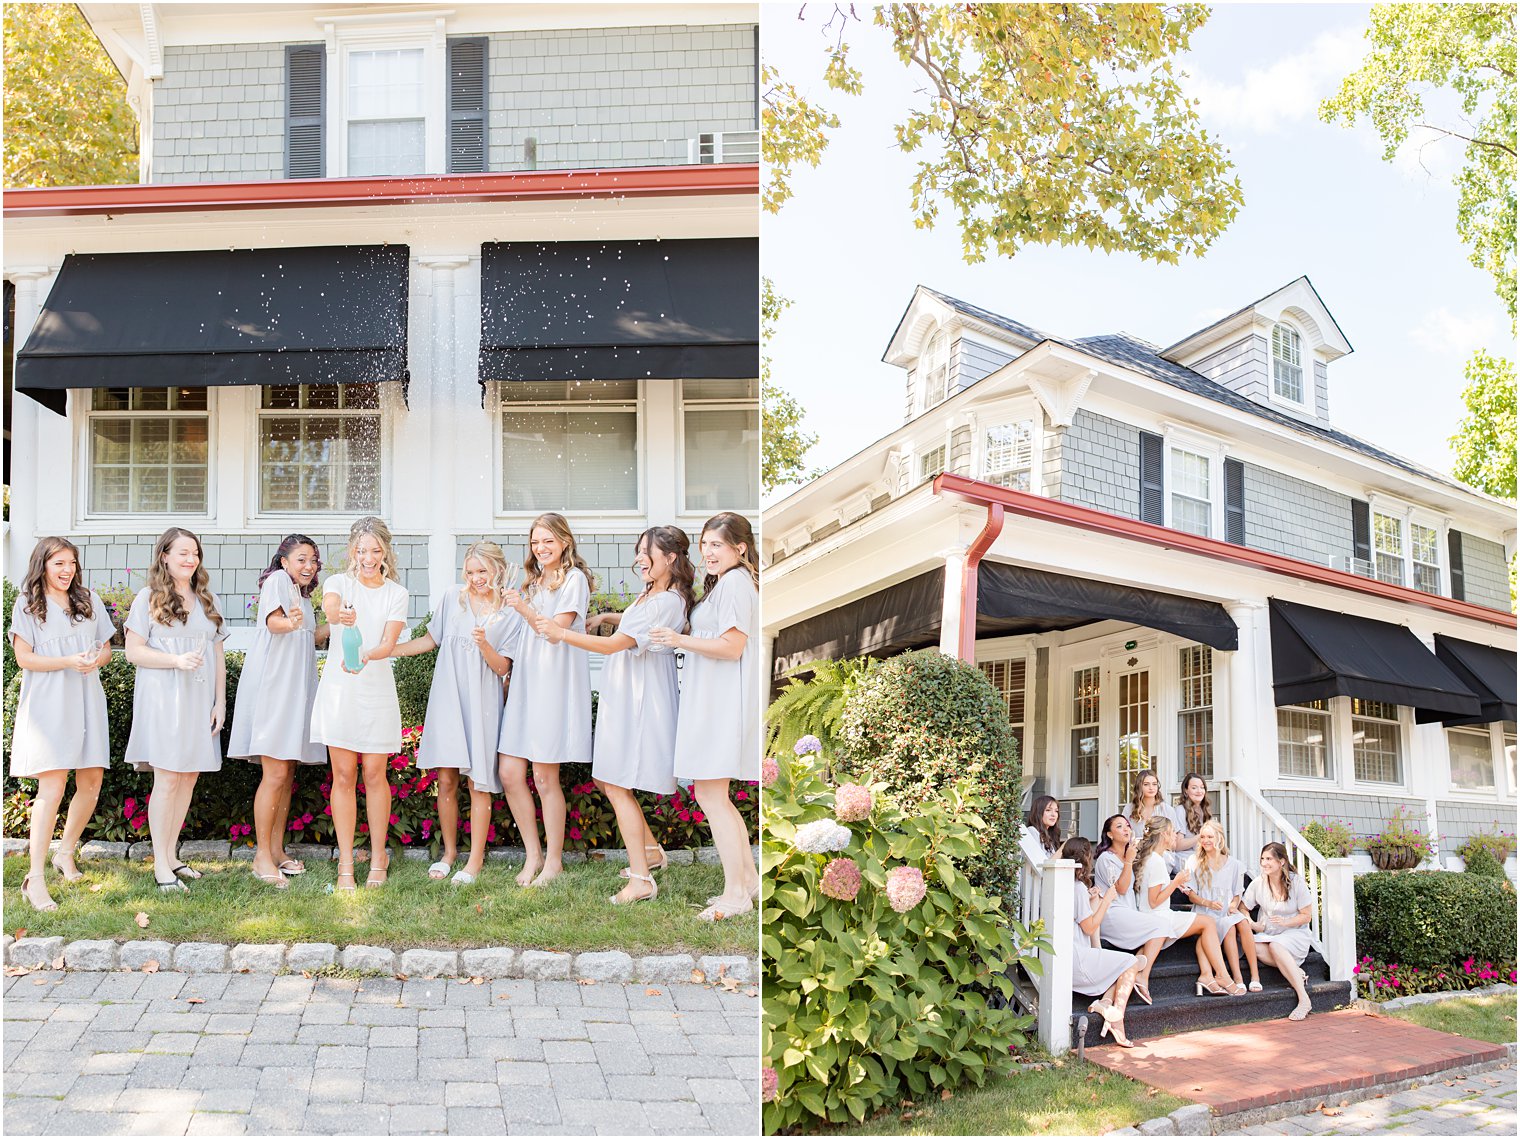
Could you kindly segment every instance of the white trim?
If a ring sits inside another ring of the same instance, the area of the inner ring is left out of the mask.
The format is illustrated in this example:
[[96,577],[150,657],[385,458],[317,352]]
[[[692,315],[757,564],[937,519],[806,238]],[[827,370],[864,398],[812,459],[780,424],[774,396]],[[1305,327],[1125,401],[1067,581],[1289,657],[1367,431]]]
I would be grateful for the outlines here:
[[[73,460],[70,465],[74,480],[73,496],[75,527],[82,533],[138,533],[146,523],[148,530],[172,524],[218,525],[218,497],[221,450],[218,445],[218,428],[222,418],[222,390],[208,386],[206,411],[96,412],[93,407],[94,388],[69,389],[67,406],[73,439]],[[96,415],[119,420],[136,419],[205,418],[207,424],[206,509],[200,513],[171,510],[160,512],[95,512],[91,507],[93,467],[91,449],[91,422]],[[21,493],[32,493],[28,488]]]
[[1185,426],[1163,421],[1161,425],[1164,451],[1163,501],[1164,525],[1178,530],[1173,518],[1172,498],[1175,492],[1176,482],[1173,466],[1174,452],[1178,450],[1206,459],[1208,466],[1209,498],[1209,530],[1206,536],[1221,539],[1225,536],[1225,521],[1223,463],[1226,453],[1226,442],[1219,437]]
[[[686,449],[686,416],[688,411],[744,411],[755,415],[756,445],[755,465],[757,470],[761,460],[760,445],[761,418],[758,378],[746,378],[742,382],[754,385],[754,397],[736,397],[701,399],[688,399],[686,395],[686,379],[660,380],[675,387],[675,434],[676,508],[689,514],[693,510],[687,504]],[[725,505],[716,509],[752,514],[758,511],[763,492],[756,476],[756,501],[740,507]],[[690,382],[702,382],[696,378]]]
[[326,177],[348,177],[348,102],[347,97],[349,58],[354,51],[423,50],[422,80],[424,133],[424,174],[444,174],[447,168],[447,18],[450,12],[375,14],[356,17],[322,17],[317,20],[323,29],[327,53],[324,116],[328,140]]
[[[357,518],[371,514],[390,517],[390,488],[393,457],[392,430],[397,406],[401,404],[400,393],[386,390],[398,385],[388,382],[378,384],[378,409],[322,411],[318,410],[268,409],[262,408],[262,393],[265,386],[248,386],[251,397],[242,409],[245,463],[244,468],[246,496],[242,512],[249,526],[302,524],[327,529],[347,529]],[[350,512],[282,511],[264,510],[262,503],[262,451],[259,439],[263,418],[302,418],[332,414],[340,417],[377,416],[379,425],[379,483],[375,508]]]

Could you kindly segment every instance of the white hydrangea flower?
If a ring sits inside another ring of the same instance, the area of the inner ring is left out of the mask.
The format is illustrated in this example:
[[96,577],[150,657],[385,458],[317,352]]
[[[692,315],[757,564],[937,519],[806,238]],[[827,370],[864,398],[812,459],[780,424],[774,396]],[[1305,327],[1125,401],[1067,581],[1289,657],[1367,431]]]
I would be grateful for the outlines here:
[[852,838],[850,830],[831,819],[821,819],[798,828],[794,840],[794,845],[797,850],[807,853],[825,853],[841,851],[847,848]]

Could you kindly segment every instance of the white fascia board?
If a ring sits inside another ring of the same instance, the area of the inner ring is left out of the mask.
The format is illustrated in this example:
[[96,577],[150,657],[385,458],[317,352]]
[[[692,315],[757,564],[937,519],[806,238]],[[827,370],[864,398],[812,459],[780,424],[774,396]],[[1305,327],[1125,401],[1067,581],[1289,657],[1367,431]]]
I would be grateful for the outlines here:
[[1244,332],[1253,328],[1268,330],[1286,314],[1305,330],[1312,350],[1328,361],[1348,354],[1354,350],[1307,277],[1301,276],[1252,304],[1192,333],[1160,352],[1162,356],[1186,366],[1235,341]]
[[918,285],[881,358],[883,362],[906,369],[915,361],[921,351],[928,328],[951,324],[963,333],[968,330],[976,331],[979,342],[995,347],[1011,347],[1020,352],[1026,351],[1034,342],[993,324],[988,323],[936,297],[926,286]]

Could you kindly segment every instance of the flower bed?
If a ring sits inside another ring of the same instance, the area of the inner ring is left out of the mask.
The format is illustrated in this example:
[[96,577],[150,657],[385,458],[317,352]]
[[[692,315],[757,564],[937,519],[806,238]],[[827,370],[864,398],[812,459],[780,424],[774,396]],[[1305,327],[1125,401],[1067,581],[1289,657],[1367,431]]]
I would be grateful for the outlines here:
[[1499,964],[1470,957],[1459,963],[1424,967],[1376,961],[1367,954],[1352,968],[1359,996],[1370,1000],[1381,1001],[1424,993],[1473,990],[1497,983],[1516,984],[1516,964],[1513,960]]

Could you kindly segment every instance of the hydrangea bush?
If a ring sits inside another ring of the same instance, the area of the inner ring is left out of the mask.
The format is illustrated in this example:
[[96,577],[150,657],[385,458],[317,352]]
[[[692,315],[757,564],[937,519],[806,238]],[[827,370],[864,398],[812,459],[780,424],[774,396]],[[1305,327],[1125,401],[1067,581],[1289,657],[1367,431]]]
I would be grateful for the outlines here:
[[1007,974],[1038,947],[998,901],[971,884],[963,869],[983,851],[985,801],[965,779],[913,804],[902,804],[879,783],[835,790],[823,777],[824,758],[811,753],[778,758],[763,804],[762,887],[762,950],[765,962],[762,1093],[767,1133],[858,1120],[901,1100],[1007,1072],[1033,1018],[988,1004],[988,993],[1012,994]]

